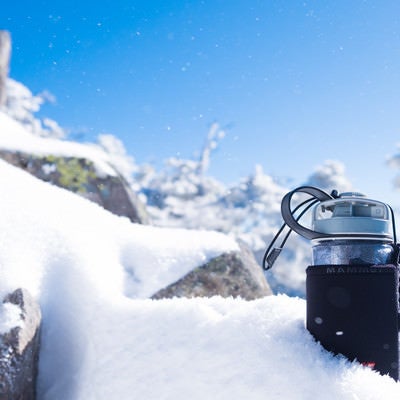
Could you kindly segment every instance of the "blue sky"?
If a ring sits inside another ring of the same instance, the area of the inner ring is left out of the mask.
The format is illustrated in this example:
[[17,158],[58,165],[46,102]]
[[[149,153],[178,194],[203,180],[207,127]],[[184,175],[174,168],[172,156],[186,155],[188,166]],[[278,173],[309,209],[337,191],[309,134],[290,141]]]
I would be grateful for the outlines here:
[[210,173],[227,183],[234,182],[253,171],[256,163],[261,164],[266,172],[283,179],[293,179],[294,184],[303,182],[326,158],[344,162],[349,177],[358,189],[377,199],[400,203],[399,195],[391,190],[396,172],[385,165],[385,158],[395,153],[400,137],[400,2],[396,1],[230,1],[226,0],[202,1],[23,1],[2,4],[0,28],[11,30],[13,42],[11,77],[24,83],[35,93],[48,90],[58,99],[56,104],[46,106],[42,112],[73,132],[72,137],[93,140],[100,133],[112,133],[120,138],[138,162],[157,162],[171,156],[191,157],[201,148],[210,125],[216,121],[226,128],[227,135],[212,158]]

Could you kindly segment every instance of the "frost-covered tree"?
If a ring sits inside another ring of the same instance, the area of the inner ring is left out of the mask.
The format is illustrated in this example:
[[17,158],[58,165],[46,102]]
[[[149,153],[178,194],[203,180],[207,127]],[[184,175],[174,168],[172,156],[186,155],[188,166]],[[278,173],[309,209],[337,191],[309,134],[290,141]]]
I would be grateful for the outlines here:
[[207,137],[206,142],[198,159],[183,159],[174,157],[166,160],[163,169],[158,172],[148,166],[139,169],[134,178],[142,183],[142,192],[146,196],[149,209],[156,223],[163,226],[183,226],[191,228],[199,227],[199,214],[203,213],[203,225],[206,225],[210,210],[206,207],[215,203],[225,190],[224,185],[213,178],[206,175],[209,163],[210,152],[218,146],[218,140],[222,138],[223,134],[218,125],[213,124]]
[[256,165],[254,173],[240,180],[237,185],[232,185],[224,195],[219,199],[218,204],[220,210],[218,214],[226,220],[225,225],[229,225],[229,231],[239,238],[246,242],[254,251],[259,251],[265,249],[265,240],[270,237],[275,230],[281,219],[280,214],[280,201],[287,190],[281,186],[270,176],[265,173],[260,165]]
[[[235,184],[228,187],[205,174],[203,169],[199,167],[202,157],[198,160],[168,159],[164,169],[160,173],[151,168],[146,175],[147,183],[141,187],[148,199],[148,208],[156,225],[201,229],[218,230],[245,242],[253,251],[260,263],[266,248],[283,222],[280,210],[280,204],[283,196],[293,188],[284,187],[263,171],[262,166],[256,166],[255,171]],[[292,234],[280,258],[269,275],[269,280],[275,290],[298,295],[304,295],[305,269],[311,262],[310,244],[298,235]],[[351,190],[351,185],[345,174],[344,166],[336,161],[327,161],[324,165],[317,167],[308,179],[306,184],[315,185],[324,190],[330,191],[335,188],[341,192]],[[209,134],[208,139],[214,136]]]
[[352,190],[352,184],[348,179],[345,174],[345,168],[344,164],[338,161],[332,160],[326,160],[323,165],[317,167],[310,177],[306,183],[308,185],[315,186],[325,191],[329,192],[335,189],[340,193]]
[[10,35],[8,31],[0,30],[0,107],[5,103],[7,95],[6,92],[6,83],[8,75],[9,69],[9,64],[11,49],[11,39]]
[[34,114],[38,112],[42,104],[45,102],[56,100],[48,91],[34,96],[29,89],[21,83],[14,80],[8,77],[9,62],[11,51],[11,38],[9,32],[5,31],[0,31],[0,110],[4,112],[19,122],[29,131],[35,135],[44,137],[61,138],[66,137],[66,132],[59,126],[57,122],[49,118],[39,119]]
[[[400,144],[398,144],[397,147],[397,152],[391,156],[387,159],[387,164],[391,167],[397,170],[400,170]],[[396,189],[400,189],[400,174],[398,174],[395,178],[393,184],[394,182],[394,186]]]
[[[109,157],[109,161],[112,165],[130,185],[134,186],[135,184],[133,177],[136,172],[138,168],[133,157],[129,155],[122,141],[115,136],[111,134],[100,134],[97,139],[96,147],[98,147],[106,153]],[[140,187],[136,187],[137,191]]]
[[54,101],[54,97],[50,94],[46,92],[37,95],[33,95],[29,89],[21,83],[9,78],[6,82],[6,101],[0,109],[11,117],[19,122],[29,131],[35,135],[43,137],[62,138],[66,136],[65,130],[60,127],[57,122],[49,118],[39,119],[35,115],[40,109],[41,106],[46,102],[50,102]]
[[210,158],[212,151],[218,147],[219,141],[225,137],[225,133],[220,127],[218,123],[213,123],[208,133],[207,139],[201,153],[198,163],[197,162],[198,174],[199,176],[203,176],[207,171],[209,167],[210,163]]

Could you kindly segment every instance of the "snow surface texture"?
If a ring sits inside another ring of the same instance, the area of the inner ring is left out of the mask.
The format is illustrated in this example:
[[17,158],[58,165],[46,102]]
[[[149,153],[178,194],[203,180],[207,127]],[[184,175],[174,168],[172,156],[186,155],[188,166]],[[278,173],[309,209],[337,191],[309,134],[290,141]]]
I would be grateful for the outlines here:
[[[0,186],[5,194],[0,200],[2,215],[0,222],[0,270],[1,292],[3,296],[19,287],[27,288],[38,300],[42,308],[43,320],[40,384],[42,398],[78,399],[88,397],[72,394],[64,386],[69,388],[86,356],[92,340],[101,330],[102,326],[109,331],[111,341],[114,335],[111,330],[119,331],[118,324],[109,325],[101,313],[112,304],[122,302],[128,298],[145,298],[180,278],[192,269],[225,252],[239,250],[236,242],[222,234],[214,232],[167,229],[131,224],[128,219],[112,215],[96,205],[73,194],[40,181],[4,162],[0,162]],[[50,390],[55,388],[57,396]],[[62,388],[62,396],[57,393]],[[128,338],[131,333],[125,332]]]
[[[38,400],[130,400],[134,398],[150,400],[211,399],[215,400],[302,399],[397,399],[400,395],[400,384],[369,369],[326,352],[312,338],[304,327],[305,300],[280,295],[249,302],[239,299],[194,299],[150,300],[145,298],[177,279],[194,267],[223,252],[238,249],[235,241],[220,233],[159,228],[131,224],[128,219],[112,215],[98,206],[66,191],[37,180],[28,174],[0,161],[0,185],[3,194],[0,198],[0,296],[20,287],[26,287],[41,304],[43,320],[38,389]],[[1,330],[19,322],[11,310],[2,310]],[[0,132],[12,132],[8,119],[1,119]]]
[[21,316],[21,308],[17,305],[9,303],[2,303],[0,306],[0,334],[9,332],[12,328],[17,327],[23,327],[24,322]]

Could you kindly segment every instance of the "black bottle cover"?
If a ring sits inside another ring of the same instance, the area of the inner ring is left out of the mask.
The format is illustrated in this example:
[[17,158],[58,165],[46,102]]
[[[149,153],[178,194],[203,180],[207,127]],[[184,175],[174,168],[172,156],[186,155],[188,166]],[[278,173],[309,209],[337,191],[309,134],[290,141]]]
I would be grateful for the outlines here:
[[342,354],[351,360],[356,359],[361,363],[370,367],[384,375],[389,374],[395,381],[399,379],[399,274],[397,265],[353,265],[311,266],[307,268],[306,290],[307,308],[307,328],[317,341],[328,350],[336,354]]

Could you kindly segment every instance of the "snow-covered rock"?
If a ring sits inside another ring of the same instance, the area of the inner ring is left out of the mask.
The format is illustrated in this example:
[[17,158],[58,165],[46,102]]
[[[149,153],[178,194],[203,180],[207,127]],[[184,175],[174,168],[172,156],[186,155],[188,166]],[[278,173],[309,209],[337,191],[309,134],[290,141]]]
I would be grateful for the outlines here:
[[191,271],[176,282],[152,295],[152,299],[157,299],[179,297],[210,297],[218,295],[224,297],[240,297],[244,299],[251,300],[273,294],[261,269],[257,263],[251,251],[242,243],[238,251],[223,254],[211,260],[205,264]]
[[5,297],[0,313],[0,399],[13,399],[36,400],[36,381],[38,373],[38,366],[40,335],[41,313],[38,305],[26,289],[18,289]]
[[[59,156],[56,154],[38,154],[7,150],[3,150],[0,142],[0,158],[30,173],[36,177],[44,181],[68,190],[98,204],[116,215],[128,217],[132,222],[143,223],[149,223],[149,218],[145,206],[122,176],[115,170],[110,173],[101,172],[99,173],[94,162],[87,158],[80,158],[72,156]],[[114,169],[110,165],[108,169]]]

